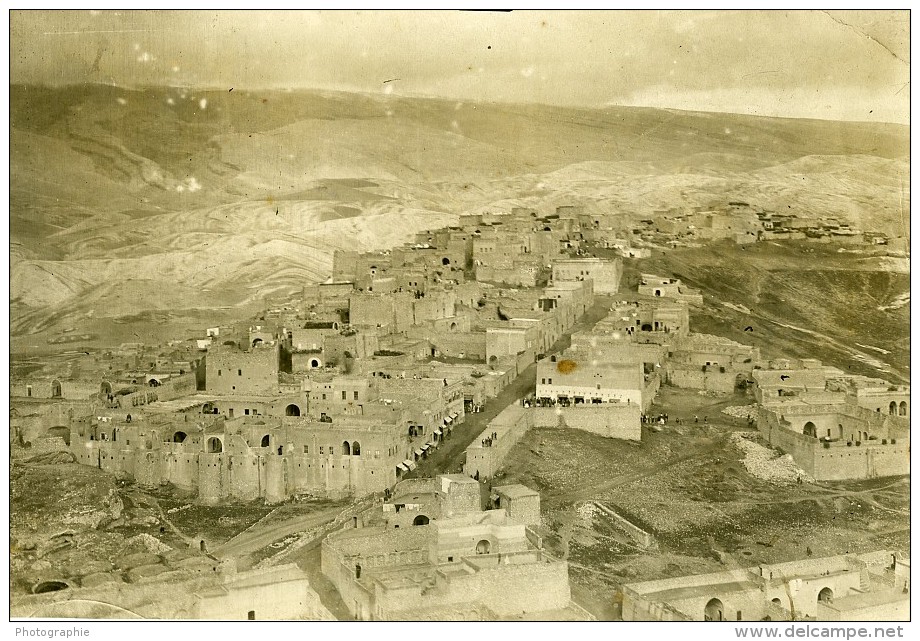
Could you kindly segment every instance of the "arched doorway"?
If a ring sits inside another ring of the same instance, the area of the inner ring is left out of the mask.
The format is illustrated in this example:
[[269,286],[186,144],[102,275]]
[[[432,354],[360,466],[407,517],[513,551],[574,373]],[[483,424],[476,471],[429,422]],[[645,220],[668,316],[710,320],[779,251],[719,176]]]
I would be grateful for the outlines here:
[[148,385],[151,387],[158,387],[162,384],[161,383],[158,379],[152,378],[148,381]]
[[641,325],[640,330],[644,332],[648,332],[652,331],[652,325],[649,323],[645,323]]
[[260,446],[264,448],[269,447],[270,445],[270,435],[266,434],[261,439]]
[[172,441],[175,443],[182,443],[187,439],[187,434],[181,431],[178,431],[173,434]]
[[889,406],[889,415],[893,415],[897,414],[898,407],[897,402],[893,401],[892,400]]
[[70,428],[66,426],[56,426],[48,429],[46,435],[52,438],[56,437],[60,438],[64,441],[66,445],[70,446]]
[[52,580],[50,581],[44,581],[35,585],[32,590],[33,594],[42,594],[61,590],[69,588],[69,584],[63,581]]
[[108,395],[112,393],[112,388],[111,384],[107,381],[102,381],[100,389],[101,393]]
[[704,609],[704,621],[724,621],[724,604],[717,598],[712,598],[706,605]]
[[428,525],[430,521],[429,517],[422,515],[417,515],[413,521],[413,525],[415,526]]
[[361,451],[359,442],[356,441],[352,443],[352,455],[355,456],[360,456]]
[[60,381],[54,379],[51,384],[51,398],[58,398],[62,397],[62,387]]
[[843,439],[844,435],[844,428],[842,424],[838,424],[838,439]]
[[443,259],[442,257],[442,264],[443,266],[447,266],[450,265],[451,262],[449,258],[448,257],[444,257]]
[[207,443],[207,449],[209,453],[222,453],[223,449],[222,441],[216,437],[211,437]]
[[904,401],[902,401],[899,406],[899,409],[898,414],[901,416],[907,416],[907,403]]
[[301,416],[301,412],[299,406],[293,403],[288,405],[285,409],[285,415],[288,416],[297,417]]
[[320,368],[320,362],[318,359],[314,358],[310,360],[310,368],[316,369],[315,368]]
[[350,445],[347,441],[343,441],[342,446],[344,456],[345,455],[349,455],[351,454],[351,450]]
[[480,540],[476,546],[476,554],[489,554],[491,549],[491,543],[487,540]]
[[805,424],[803,428],[803,432],[806,436],[817,437],[817,432],[815,424],[810,421]]
[[832,602],[833,598],[833,592],[831,588],[825,586],[818,594],[817,599],[818,603],[828,603]]
[[252,347],[255,348],[261,346],[263,343],[263,339],[259,338],[255,338],[252,342]]

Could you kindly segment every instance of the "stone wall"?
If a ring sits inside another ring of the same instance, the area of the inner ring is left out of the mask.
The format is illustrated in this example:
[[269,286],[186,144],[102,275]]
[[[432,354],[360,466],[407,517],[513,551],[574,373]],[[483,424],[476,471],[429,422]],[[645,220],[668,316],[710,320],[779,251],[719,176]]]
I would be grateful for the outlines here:
[[[568,607],[571,597],[568,580],[567,564],[562,561],[549,562],[538,552],[526,553],[537,562],[517,564],[502,564],[497,555],[487,555],[495,557],[495,565],[487,568],[482,567],[472,574],[458,573],[439,577],[435,589],[427,590],[417,583],[402,590],[389,590],[378,599],[377,606],[382,619],[398,620],[402,618],[401,611],[411,608],[427,608],[463,603],[482,603],[500,616],[510,616]],[[478,563],[484,563],[487,559],[481,557],[474,559]]]
[[[533,410],[525,410],[517,405],[512,405],[497,416],[473,442],[466,450],[466,461],[464,465],[464,473],[472,477],[478,475],[480,479],[493,477],[503,464],[504,460],[513,448],[533,425],[534,415]],[[498,438],[492,440],[491,446],[482,447],[482,441],[491,437],[493,431],[497,433]]]
[[668,383],[676,387],[705,390],[729,394],[734,391],[736,382],[737,372],[728,370],[724,373],[719,372],[718,368],[709,368],[709,371],[703,371],[700,366],[682,367],[670,363],[667,367],[667,375]]
[[[792,429],[809,418],[816,423],[819,437],[825,433],[825,422],[830,430],[840,429],[836,426],[845,423],[844,434],[848,433],[850,422],[857,420],[850,416],[818,412],[806,413],[807,408],[792,406],[782,408],[782,414],[778,415],[780,408],[769,409],[758,407],[758,429],[771,445],[791,454],[797,465],[817,480],[838,480],[861,479],[895,475],[909,474],[909,440],[902,438],[893,443],[888,440],[884,445],[881,439],[861,441],[857,447],[854,440],[850,446],[843,440],[825,442]],[[868,423],[858,423],[856,427],[868,427]],[[879,423],[885,422],[879,417]]]
[[224,394],[272,394],[278,391],[279,354],[277,345],[256,348],[251,351],[245,351],[234,349],[210,351],[206,359],[206,379],[208,392]]
[[564,427],[579,429],[611,438],[617,438],[629,440],[641,440],[641,407],[636,404],[588,404],[563,408],[534,408],[534,425],[540,427]]
[[428,338],[440,354],[444,356],[459,358],[474,359],[485,362],[486,358],[486,334],[481,332],[447,333],[431,332]]

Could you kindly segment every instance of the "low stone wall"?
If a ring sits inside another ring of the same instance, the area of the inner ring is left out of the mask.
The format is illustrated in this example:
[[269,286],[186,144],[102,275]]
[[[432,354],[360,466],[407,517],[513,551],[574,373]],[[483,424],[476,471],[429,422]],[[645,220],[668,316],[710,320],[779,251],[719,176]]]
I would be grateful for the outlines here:
[[595,506],[605,514],[613,519],[620,528],[640,547],[645,550],[658,550],[658,545],[653,535],[640,528],[610,508],[600,503],[594,503]]

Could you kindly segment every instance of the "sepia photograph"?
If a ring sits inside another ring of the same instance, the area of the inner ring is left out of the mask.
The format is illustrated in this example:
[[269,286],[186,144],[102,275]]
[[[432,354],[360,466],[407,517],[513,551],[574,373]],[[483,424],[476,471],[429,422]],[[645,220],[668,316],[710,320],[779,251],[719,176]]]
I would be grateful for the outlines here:
[[[686,634],[692,639],[782,636],[902,637],[910,618],[910,10],[496,9],[9,9],[9,637],[208,634],[210,628],[175,622],[405,622],[380,632],[394,639],[421,632],[415,622],[529,622],[483,634]],[[466,637],[480,628],[430,628]],[[349,629],[281,628],[293,634]],[[601,630],[581,622],[620,622]],[[567,622],[541,631],[533,622]]]

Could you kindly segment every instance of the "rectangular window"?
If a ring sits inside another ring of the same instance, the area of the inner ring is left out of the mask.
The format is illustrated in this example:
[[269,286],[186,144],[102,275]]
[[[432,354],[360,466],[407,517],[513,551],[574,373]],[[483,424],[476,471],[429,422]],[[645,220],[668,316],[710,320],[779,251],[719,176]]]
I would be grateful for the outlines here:
[[319,454],[324,454],[324,446],[319,446]]
[[375,449],[374,456],[375,459],[380,458],[380,451]]
[[541,379],[541,384],[546,384],[546,379],[544,378]]
[[325,393],[323,393],[322,396],[322,400],[327,400],[327,397]]
[[354,400],[358,400],[359,398],[359,393],[356,389],[353,394]]
[[222,370],[219,369],[218,372],[218,376],[221,376],[222,374]]
[[248,415],[250,414],[250,410],[248,408],[244,409],[244,415]]
[[240,369],[238,369],[238,376],[241,376],[242,374],[242,370]]
[[345,400],[347,400],[347,392],[343,390],[341,393],[342,398],[343,402]]
[[309,454],[309,447],[308,445],[304,445],[303,448],[303,453],[305,454]]
[[548,380],[548,384],[552,385],[553,384],[552,379],[553,378],[549,378]]
[[334,451],[333,446],[329,446],[329,453],[330,455],[334,455]]
[[30,385],[28,386],[27,387],[27,396],[30,397],[32,396],[32,386]]

